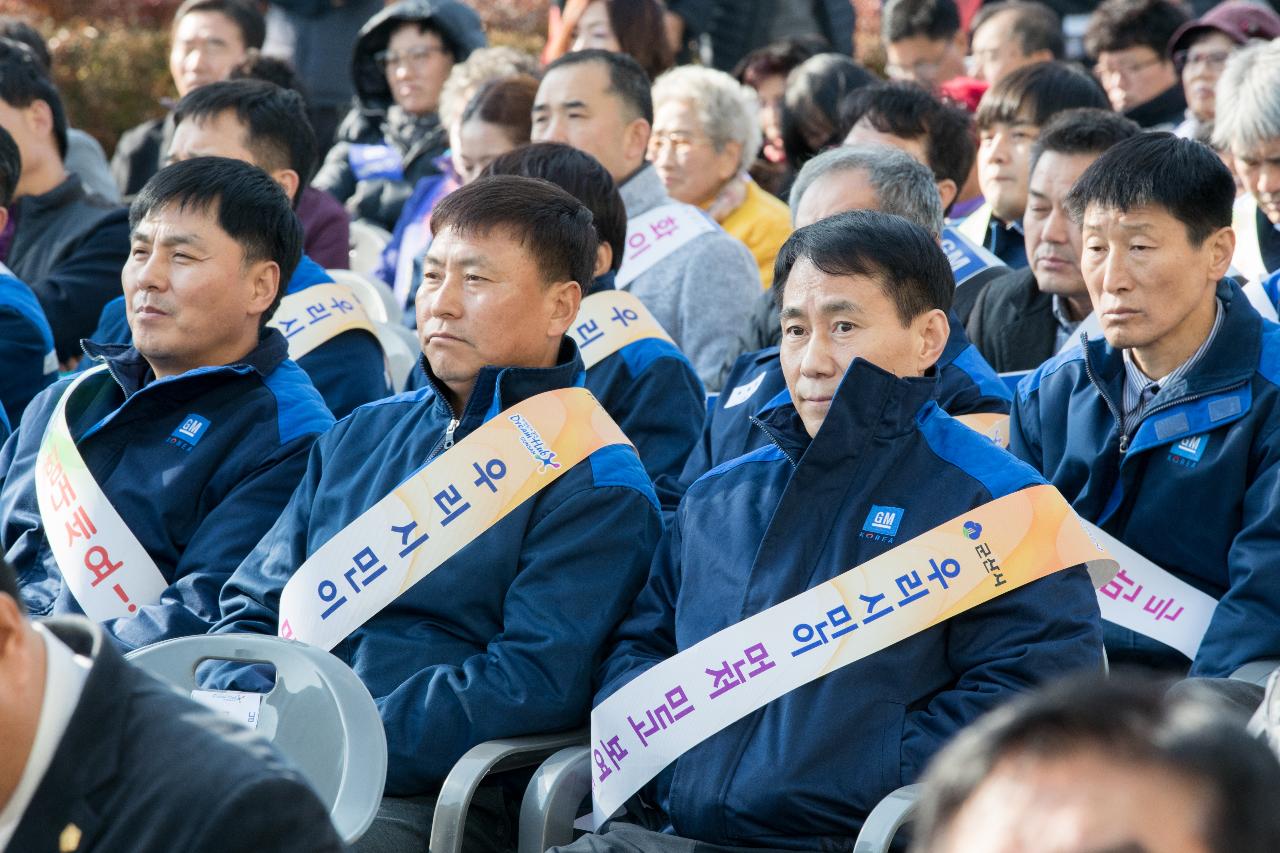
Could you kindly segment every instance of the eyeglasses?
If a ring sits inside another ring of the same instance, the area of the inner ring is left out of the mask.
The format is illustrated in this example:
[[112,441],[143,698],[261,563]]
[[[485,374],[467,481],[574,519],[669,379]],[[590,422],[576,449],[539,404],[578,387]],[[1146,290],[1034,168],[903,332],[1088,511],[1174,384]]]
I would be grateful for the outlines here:
[[1094,66],[1094,75],[1101,80],[1110,77],[1118,77],[1124,79],[1130,79],[1149,67],[1164,62],[1163,58],[1158,56],[1147,60],[1112,66],[1105,66],[1100,63]]
[[420,45],[411,48],[401,53],[395,53],[388,50],[379,51],[374,56],[375,61],[381,70],[386,71],[402,66],[409,68],[419,68],[426,64],[433,56],[448,52],[444,47],[431,45]]
[[1195,66],[1203,66],[1211,70],[1221,70],[1225,65],[1231,54],[1231,51],[1205,51],[1181,50],[1173,54],[1174,61],[1179,69],[1183,69]]
[[703,143],[709,143],[710,139],[706,137],[698,137],[683,133],[666,133],[664,134],[653,134],[649,141],[649,156],[656,157],[662,150],[670,148],[677,157],[682,157],[686,155],[697,145]]

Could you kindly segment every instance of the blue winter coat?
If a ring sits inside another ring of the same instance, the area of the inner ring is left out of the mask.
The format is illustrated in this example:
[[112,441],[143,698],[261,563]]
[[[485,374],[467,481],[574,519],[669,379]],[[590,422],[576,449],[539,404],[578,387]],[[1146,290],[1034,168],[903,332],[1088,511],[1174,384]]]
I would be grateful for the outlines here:
[[51,329],[42,307],[32,290],[0,264],[0,362],[5,368],[0,374],[0,421],[15,425],[19,422],[26,407],[38,393],[57,379],[58,363]]
[[[584,722],[590,706],[591,676],[603,656],[604,642],[644,580],[662,526],[651,485],[634,452],[623,444],[600,449],[506,516],[331,649],[359,675],[377,702],[388,739],[389,759],[386,793],[397,797],[433,792],[460,756],[473,745],[495,738],[569,729]],[[541,392],[581,384],[582,364],[574,344],[566,339],[558,366],[546,369],[484,367],[460,417],[434,385],[361,407],[316,443],[304,478],[279,520],[233,575],[222,595],[223,619],[215,631],[277,633],[279,594],[295,569],[332,536],[441,452],[449,428],[457,442],[502,410]],[[472,483],[456,484],[465,497]]]
[[[205,633],[219,617],[218,595],[225,580],[276,519],[305,470],[306,455],[317,434],[329,428],[334,421],[305,374],[287,358],[287,344],[278,331],[267,330],[255,350],[236,364],[198,369],[157,380],[144,360],[132,347],[85,345],[93,358],[105,358],[115,382],[105,382],[79,412],[70,412],[68,424],[81,454],[100,486],[170,585],[158,603],[141,607],[135,616],[107,621],[103,627],[125,648],[135,648],[172,637]],[[24,601],[34,617],[83,612],[73,597],[52,554],[39,515],[35,484],[36,455],[47,424],[70,380],[63,380],[40,394],[0,453],[0,548],[16,570]],[[177,430],[193,415],[206,421],[195,441]]]
[[[388,396],[391,392],[387,378],[383,352],[376,338],[363,330],[350,330],[336,336],[300,358],[297,363],[308,375],[336,419],[344,417],[358,406]],[[100,316],[98,328],[90,339],[99,344],[132,344],[132,334],[127,322],[124,300],[122,295],[107,303]],[[324,269],[304,254],[286,288],[286,295],[296,294],[314,285],[332,283],[332,279]]]
[[[1019,384],[1011,420],[1011,451],[1041,471],[1073,505],[1076,511],[1174,575],[1220,601],[1190,671],[1195,676],[1225,677],[1249,660],[1280,657],[1280,575],[1275,568],[1280,521],[1280,326],[1262,320],[1236,284],[1223,280],[1217,290],[1227,312],[1212,346],[1183,379],[1161,389],[1136,422],[1120,424],[1124,376],[1123,354],[1101,338],[1076,347],[1045,363]],[[1136,662],[1187,669],[1187,658],[1167,647],[1108,623],[1107,646],[1112,662]]]
[[[657,550],[648,583],[617,632],[600,676],[597,704],[650,667],[712,634],[773,606],[997,497],[1044,482],[1035,472],[933,404],[935,379],[898,379],[860,359],[851,364],[817,438],[810,440],[793,406],[780,406],[758,420],[770,443],[714,469],[691,486]],[[917,779],[929,759],[958,729],[1022,691],[1075,669],[1102,667],[1102,630],[1095,594],[1083,566],[1045,577],[792,691],[695,746],[664,771],[648,789],[648,801],[659,804],[674,834],[716,844],[811,850],[850,850],[865,816],[885,794]],[[900,507],[895,536],[863,535],[877,508]]]
[[[779,359],[777,346],[740,356],[726,380],[725,389],[709,413],[699,441],[692,450],[678,482],[663,481],[660,491],[664,506],[671,502],[671,488],[681,493],[711,468],[766,444],[766,434],[753,425],[753,419],[790,402]],[[1011,399],[1008,388],[969,341],[961,324],[952,317],[950,336],[936,365],[938,376],[938,406],[953,416],[981,413],[1008,413]]]

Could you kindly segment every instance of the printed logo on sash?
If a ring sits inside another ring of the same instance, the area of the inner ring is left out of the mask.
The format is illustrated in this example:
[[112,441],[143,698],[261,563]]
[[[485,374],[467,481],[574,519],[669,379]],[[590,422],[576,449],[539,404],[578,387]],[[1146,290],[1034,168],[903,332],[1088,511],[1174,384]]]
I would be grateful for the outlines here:
[[87,617],[99,622],[136,613],[139,607],[157,602],[168,584],[150,556],[110,502],[88,468],[71,435],[66,418],[66,409],[87,384],[90,392],[102,380],[110,381],[105,364],[83,373],[62,394],[45,431],[36,459],[36,495],[44,534],[64,582]]
[[1194,467],[1202,458],[1207,447],[1209,438],[1208,433],[1184,438],[1172,445],[1169,458],[1172,462],[1188,467]]
[[755,394],[765,377],[765,373],[762,372],[749,382],[735,387],[730,393],[724,405],[725,409],[733,408],[743,403]]
[[355,180],[360,181],[376,179],[403,180],[402,157],[394,147],[384,144],[366,144],[352,143],[348,150],[348,162],[352,169]]
[[878,541],[893,541],[892,537],[896,536],[904,513],[904,509],[897,507],[873,505],[862,528],[864,537],[874,539]]
[[[782,695],[1013,590],[1061,570],[1085,564],[1095,587],[1114,577],[1117,563],[1089,537],[1076,514],[1052,485],[1038,485],[995,499],[810,589],[711,635],[637,676],[598,705],[591,713],[593,822],[597,829],[630,797],[684,753]],[[875,521],[875,511],[895,511],[893,507],[875,507],[868,523]]]
[[715,230],[716,226],[696,207],[679,202],[660,206],[628,220],[624,259],[615,280],[616,287],[622,289],[662,260],[701,234]]
[[954,419],[975,431],[985,436],[998,446],[1007,448],[1009,444],[1009,426],[1010,418],[1008,414],[988,413],[977,413],[957,416]]
[[631,443],[591,394],[581,387],[540,393],[495,416],[426,465],[317,548],[287,582],[280,598],[278,634],[329,650],[528,499],[603,446]]
[[198,443],[205,433],[210,422],[201,416],[194,414],[188,414],[181,423],[170,435],[166,442],[189,452]]
[[616,290],[607,290],[590,295],[582,301],[575,323],[569,331],[579,348],[585,367],[589,369],[633,342],[646,339],[660,339],[672,342],[670,337],[638,298],[628,292]]
[[272,319],[267,325],[280,330],[288,342],[290,358],[296,361],[337,335],[355,329],[361,329],[376,337],[375,327],[359,300],[348,286],[336,283],[314,284],[295,293],[284,296]]

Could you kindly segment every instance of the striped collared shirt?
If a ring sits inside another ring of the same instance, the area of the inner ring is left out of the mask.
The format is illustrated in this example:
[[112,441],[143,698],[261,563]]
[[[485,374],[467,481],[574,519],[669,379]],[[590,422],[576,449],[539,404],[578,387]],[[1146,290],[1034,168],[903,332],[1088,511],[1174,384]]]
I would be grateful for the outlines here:
[[1222,324],[1224,316],[1224,308],[1220,298],[1216,303],[1216,312],[1214,321],[1208,336],[1198,349],[1183,363],[1161,379],[1153,380],[1146,376],[1131,357],[1131,351],[1126,349],[1123,353],[1126,374],[1123,395],[1123,415],[1126,425],[1139,415],[1162,388],[1179,379],[1191,370],[1205,354],[1214,340]]

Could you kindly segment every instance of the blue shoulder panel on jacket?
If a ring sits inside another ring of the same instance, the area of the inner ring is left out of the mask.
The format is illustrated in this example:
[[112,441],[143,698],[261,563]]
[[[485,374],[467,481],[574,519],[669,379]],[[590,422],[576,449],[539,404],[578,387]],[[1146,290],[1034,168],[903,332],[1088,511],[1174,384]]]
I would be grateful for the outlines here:
[[644,495],[657,511],[662,511],[652,483],[634,450],[626,445],[616,444],[603,447],[589,456],[594,484],[598,486],[618,486],[632,488]]
[[952,365],[964,372],[978,388],[980,393],[985,396],[1012,402],[1012,396],[1009,392],[1005,383],[981,355],[975,346],[970,344],[952,361]]
[[1084,361],[1084,352],[1082,346],[1075,344],[1069,349],[1054,356],[1042,364],[1030,374],[1022,379],[1018,386],[1018,395],[1024,402],[1032,392],[1038,391],[1043,380],[1067,364],[1077,361]]
[[672,342],[659,338],[648,338],[635,341],[625,346],[619,351],[632,377],[637,377],[644,373],[652,363],[662,358],[670,358],[685,362],[692,372],[693,367],[684,354]]
[[424,385],[418,388],[407,390],[398,394],[377,399],[361,405],[353,412],[389,404],[400,403],[416,403],[426,399],[435,393],[433,388],[429,385]]
[[[1265,379],[1273,385],[1280,386],[1280,325],[1263,319],[1261,326],[1261,350],[1257,372]],[[1279,272],[1276,280],[1280,280]]]
[[1234,422],[1246,416],[1252,406],[1252,387],[1248,383],[1231,391],[1191,400],[1174,406],[1144,420],[1133,437],[1128,452],[1132,454],[1189,437],[1203,434]]
[[286,444],[303,435],[326,432],[334,423],[334,418],[305,372],[291,360],[284,360],[265,380],[265,384],[275,397],[278,411],[278,425],[281,445]]
[[923,409],[917,421],[921,433],[931,450],[943,460],[955,466],[981,483],[991,494],[993,498],[999,498],[1031,485],[1044,484],[1046,480],[1030,466],[998,447],[983,435],[946,415],[934,402]]
[[291,295],[317,284],[333,283],[333,279],[326,270],[308,256],[303,254],[295,270],[286,287],[286,294]]
[[717,476],[741,465],[753,462],[770,462],[784,460],[788,458],[782,450],[773,443],[769,443],[746,454],[724,462],[708,471],[700,477],[698,481],[707,479],[713,476]]

